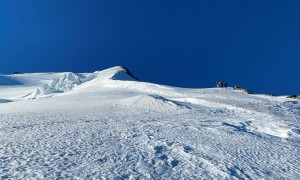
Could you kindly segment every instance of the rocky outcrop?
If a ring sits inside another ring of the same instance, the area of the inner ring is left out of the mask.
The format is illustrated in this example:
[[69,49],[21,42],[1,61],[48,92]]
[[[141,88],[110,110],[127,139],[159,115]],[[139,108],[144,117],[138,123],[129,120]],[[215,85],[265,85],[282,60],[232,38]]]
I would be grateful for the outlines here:
[[253,92],[247,89],[243,88],[239,86],[234,86],[234,88],[232,89],[237,90],[243,91],[248,94],[253,94]]
[[124,70],[129,76],[138,81],[140,80],[134,76],[126,67],[122,66],[121,65],[122,70],[123,68]]
[[291,96],[287,96],[287,98],[292,98],[293,99],[300,100],[300,95],[289,95]]

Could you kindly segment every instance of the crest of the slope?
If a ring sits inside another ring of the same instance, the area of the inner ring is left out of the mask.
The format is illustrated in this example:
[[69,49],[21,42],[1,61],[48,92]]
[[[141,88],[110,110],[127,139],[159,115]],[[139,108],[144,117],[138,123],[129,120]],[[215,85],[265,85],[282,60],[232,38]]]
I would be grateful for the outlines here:
[[122,66],[116,66],[114,67],[100,71],[96,71],[95,73],[99,79],[105,79],[122,80],[140,80],[134,76],[128,69]]
[[72,90],[73,89],[78,86],[82,85],[84,82],[86,86],[87,86],[95,84],[99,84],[104,80],[115,80],[132,81],[139,80],[133,76],[130,72],[129,70],[124,67],[120,66],[116,66],[102,71],[96,71],[93,73],[77,74],[69,72],[68,73],[64,73],[50,81],[49,83],[37,88],[31,93],[26,96],[29,99],[34,99],[36,98],[48,96],[54,93],[60,93]]

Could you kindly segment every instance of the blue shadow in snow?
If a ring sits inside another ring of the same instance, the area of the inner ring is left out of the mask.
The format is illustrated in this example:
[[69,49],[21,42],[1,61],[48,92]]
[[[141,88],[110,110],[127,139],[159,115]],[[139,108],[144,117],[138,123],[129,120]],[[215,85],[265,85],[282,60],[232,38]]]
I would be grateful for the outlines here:
[[4,76],[5,75],[0,75],[0,86],[16,85],[22,85],[24,84],[10,77]]
[[252,121],[248,121],[244,123],[240,123],[240,124],[239,126],[235,125],[225,122],[222,123],[223,125],[234,128],[236,132],[237,131],[249,133],[253,135],[257,135],[254,133],[250,132],[247,130],[247,126],[249,126],[251,122]]

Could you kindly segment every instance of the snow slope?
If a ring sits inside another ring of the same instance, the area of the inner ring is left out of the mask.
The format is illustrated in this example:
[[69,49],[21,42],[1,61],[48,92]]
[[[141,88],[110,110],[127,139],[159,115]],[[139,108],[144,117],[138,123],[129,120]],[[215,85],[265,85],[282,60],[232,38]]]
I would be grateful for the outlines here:
[[198,179],[300,179],[300,103],[286,103],[291,99],[261,95],[251,95],[230,89],[209,88],[205,89],[190,89],[171,87],[138,81],[122,67],[115,67],[92,73],[50,73],[10,75],[0,75],[0,179],[64,179]]

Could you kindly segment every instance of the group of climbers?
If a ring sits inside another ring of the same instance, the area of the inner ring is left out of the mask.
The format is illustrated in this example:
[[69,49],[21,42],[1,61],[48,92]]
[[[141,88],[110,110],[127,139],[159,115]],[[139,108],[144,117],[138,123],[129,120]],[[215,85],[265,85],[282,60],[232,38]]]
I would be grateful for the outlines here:
[[227,82],[220,82],[220,81],[216,83],[217,85],[217,87],[222,88],[222,87],[227,88]]

